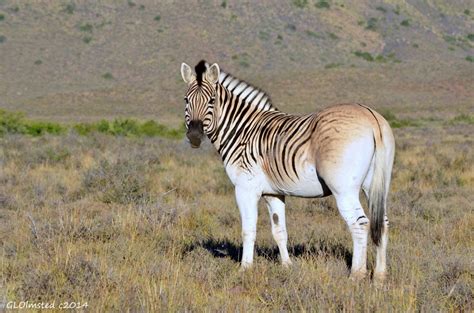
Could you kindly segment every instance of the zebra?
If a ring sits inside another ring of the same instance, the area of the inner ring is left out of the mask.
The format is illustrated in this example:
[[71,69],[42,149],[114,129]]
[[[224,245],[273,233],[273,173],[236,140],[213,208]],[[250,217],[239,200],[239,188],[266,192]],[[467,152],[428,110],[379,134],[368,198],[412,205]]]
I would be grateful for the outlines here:
[[[388,240],[388,219],[386,213],[387,200],[395,151],[395,140],[388,122],[378,113],[365,105],[354,103],[332,105],[319,112],[305,115],[292,115],[280,111],[272,104],[269,96],[263,91],[221,70],[217,63],[210,65],[203,60],[196,65],[194,74],[189,64],[181,63],[181,75],[188,88],[185,97],[185,114],[186,136],[192,148],[198,148],[206,135],[221,156],[227,174],[235,188],[235,195],[241,218],[243,247],[241,266],[243,270],[252,266],[256,233],[258,202],[262,196],[269,211],[273,238],[278,246],[282,264],[286,266],[292,265],[287,248],[287,233],[285,215],[285,196],[292,196],[312,198],[334,195],[338,210],[349,228],[353,243],[353,251],[350,278],[361,279],[367,275],[367,244],[369,231],[376,246],[376,265],[373,278],[382,282],[386,275],[386,252]],[[370,220],[365,214],[359,198],[361,188],[369,202]]]

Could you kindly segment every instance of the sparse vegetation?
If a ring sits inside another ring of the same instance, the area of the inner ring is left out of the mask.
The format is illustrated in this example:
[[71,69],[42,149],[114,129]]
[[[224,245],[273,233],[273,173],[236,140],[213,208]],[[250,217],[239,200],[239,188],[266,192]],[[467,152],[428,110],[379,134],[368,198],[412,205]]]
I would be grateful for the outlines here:
[[386,13],[387,11],[384,7],[380,6],[377,6],[376,9],[377,10],[383,13]]
[[0,43],[2,43],[6,42],[7,39],[6,36],[2,35],[0,35]]
[[161,20],[161,16],[160,15],[156,15],[154,18],[155,21],[160,21]]
[[474,62],[474,56],[466,56],[465,60],[469,61],[470,62]]
[[225,0],[221,2],[221,7],[225,9],[226,7],[227,9],[227,1]]
[[5,15],[0,13],[0,22],[4,20],[5,19]]
[[374,56],[368,52],[358,50],[353,52],[354,55],[365,60],[369,62],[373,62],[374,61],[383,63],[388,62],[400,63],[401,61],[396,58],[394,53],[387,54],[386,56],[380,54]]
[[34,64],[37,65],[41,65],[43,63],[42,60],[39,59],[35,61]]
[[84,36],[83,38],[83,42],[87,44],[91,42],[92,40],[92,36]]
[[465,9],[463,12],[464,14],[469,16],[470,14],[470,10],[469,9]]
[[466,36],[468,40],[473,41],[474,41],[474,33],[471,33]]

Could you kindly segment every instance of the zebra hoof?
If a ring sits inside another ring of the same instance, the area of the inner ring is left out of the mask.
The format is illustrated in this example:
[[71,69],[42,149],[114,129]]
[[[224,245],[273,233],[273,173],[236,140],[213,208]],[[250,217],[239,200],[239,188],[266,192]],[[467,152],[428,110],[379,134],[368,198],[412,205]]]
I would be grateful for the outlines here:
[[386,274],[385,272],[381,272],[379,273],[374,273],[373,280],[375,286],[379,287],[383,286],[386,279]]
[[244,262],[246,263],[243,262],[240,267],[239,272],[244,272],[252,268],[252,263],[248,263]]
[[360,270],[359,271],[351,272],[350,276],[350,280],[355,281],[360,281],[366,278],[368,272]]
[[292,262],[289,258],[288,260],[284,261],[282,261],[282,264],[283,268],[287,269],[291,267],[293,263]]

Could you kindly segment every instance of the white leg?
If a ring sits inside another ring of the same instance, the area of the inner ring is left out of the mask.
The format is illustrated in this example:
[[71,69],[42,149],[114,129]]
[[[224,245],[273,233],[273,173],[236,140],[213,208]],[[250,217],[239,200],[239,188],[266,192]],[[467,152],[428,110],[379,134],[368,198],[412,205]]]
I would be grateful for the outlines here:
[[374,273],[374,279],[379,280],[377,281],[382,281],[385,279],[386,273],[386,252],[388,240],[388,233],[389,221],[387,216],[385,214],[384,219],[384,228],[382,233],[382,237],[380,242],[376,249],[376,265]]
[[339,211],[347,224],[351,233],[353,242],[353,253],[351,271],[351,277],[357,279],[365,277],[367,270],[366,266],[367,252],[367,243],[369,228],[369,221],[365,214],[359,201],[358,192],[351,192],[347,193],[335,195]]
[[242,264],[241,263],[242,269],[251,267],[253,262],[254,246],[256,238],[256,231],[258,211],[258,202],[260,195],[249,189],[243,188],[236,186],[235,191],[237,204],[239,208],[241,216],[243,245]]
[[288,266],[292,263],[289,257],[287,246],[287,241],[288,237],[286,228],[285,207],[284,196],[263,196],[266,201],[270,216],[273,237],[277,244],[279,248],[281,259],[283,266]]

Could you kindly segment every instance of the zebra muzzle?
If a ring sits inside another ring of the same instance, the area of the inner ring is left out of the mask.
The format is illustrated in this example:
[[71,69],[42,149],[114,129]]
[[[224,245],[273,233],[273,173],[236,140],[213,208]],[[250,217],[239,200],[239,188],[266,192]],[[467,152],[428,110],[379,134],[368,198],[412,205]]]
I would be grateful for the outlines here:
[[194,120],[190,122],[188,126],[188,130],[186,134],[187,138],[188,138],[192,148],[199,148],[201,142],[204,135],[203,129],[203,125],[202,121],[198,121]]

